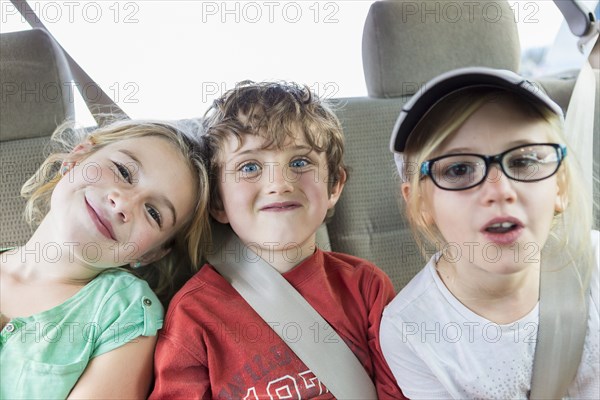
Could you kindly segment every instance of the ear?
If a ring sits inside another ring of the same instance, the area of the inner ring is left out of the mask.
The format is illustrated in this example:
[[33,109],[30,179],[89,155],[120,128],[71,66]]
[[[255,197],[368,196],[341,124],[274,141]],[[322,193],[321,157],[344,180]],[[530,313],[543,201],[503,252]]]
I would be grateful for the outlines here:
[[229,224],[229,219],[226,212],[223,201],[222,197],[221,182],[217,182],[216,187],[211,187],[210,199],[210,203],[209,213],[214,219],[220,223],[225,224]]
[[69,154],[64,161],[73,163],[78,161],[84,157],[90,152],[94,145],[91,141],[87,140],[84,142],[79,144],[73,148]]
[[60,175],[64,176],[76,166],[79,161],[85,157],[90,151],[93,146],[93,142],[87,141],[86,142],[79,144],[64,158],[60,171]]
[[408,203],[410,196],[411,188],[410,183],[406,182],[405,182],[401,184],[401,192],[405,202]]
[[557,191],[555,199],[555,208],[554,206],[555,215],[564,212],[568,204],[568,198],[566,192],[566,190],[561,189],[561,183],[560,179],[557,183]]
[[210,211],[210,215],[217,221],[223,224],[225,224],[229,223],[229,220],[226,211],[223,209],[211,209]]
[[144,266],[150,264],[159,260],[167,255],[171,252],[171,247],[161,247],[151,251],[142,256],[139,261],[141,265],[139,266]]
[[338,181],[332,186],[328,202],[328,210],[334,207],[338,201],[344,188],[347,177],[346,171],[342,168],[340,168],[339,177]]

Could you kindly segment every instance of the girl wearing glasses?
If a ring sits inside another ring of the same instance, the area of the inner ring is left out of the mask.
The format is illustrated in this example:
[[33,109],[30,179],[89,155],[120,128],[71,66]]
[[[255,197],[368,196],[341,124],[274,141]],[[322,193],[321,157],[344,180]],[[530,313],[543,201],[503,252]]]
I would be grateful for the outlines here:
[[540,271],[548,264],[540,262],[567,255],[574,266],[594,266],[580,272],[583,281],[591,277],[587,331],[580,366],[565,395],[576,398],[597,398],[600,388],[599,334],[598,231],[593,231],[591,241],[591,195],[587,195],[574,159],[562,136],[562,110],[536,87],[511,72],[482,68],[467,68],[449,72],[433,80],[405,106],[394,129],[391,145],[402,181],[401,190],[406,203],[406,214],[428,263],[385,309],[381,325],[380,341],[384,355],[405,395],[410,398],[527,398],[530,390],[539,316]]

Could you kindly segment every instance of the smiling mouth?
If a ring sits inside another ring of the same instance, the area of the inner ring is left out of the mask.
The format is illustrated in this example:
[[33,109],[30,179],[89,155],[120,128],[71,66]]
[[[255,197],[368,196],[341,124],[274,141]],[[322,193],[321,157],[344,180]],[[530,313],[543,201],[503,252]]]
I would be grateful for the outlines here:
[[262,211],[277,212],[294,210],[300,207],[300,204],[299,204],[295,202],[283,202],[281,203],[273,203],[265,206],[260,209]]
[[86,198],[85,200],[88,213],[91,217],[92,221],[100,233],[107,238],[116,241],[116,239],[113,234],[110,226],[109,222],[102,218],[91,205]]

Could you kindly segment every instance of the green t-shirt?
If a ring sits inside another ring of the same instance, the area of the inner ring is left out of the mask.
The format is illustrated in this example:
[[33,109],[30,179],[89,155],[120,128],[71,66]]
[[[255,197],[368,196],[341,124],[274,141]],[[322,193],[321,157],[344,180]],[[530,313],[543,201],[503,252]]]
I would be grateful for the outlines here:
[[161,304],[146,282],[124,271],[114,270],[102,273],[63,303],[51,309],[29,317],[12,319],[0,332],[0,399],[65,399],[92,358],[113,350],[140,336],[154,336],[162,326],[164,311]]

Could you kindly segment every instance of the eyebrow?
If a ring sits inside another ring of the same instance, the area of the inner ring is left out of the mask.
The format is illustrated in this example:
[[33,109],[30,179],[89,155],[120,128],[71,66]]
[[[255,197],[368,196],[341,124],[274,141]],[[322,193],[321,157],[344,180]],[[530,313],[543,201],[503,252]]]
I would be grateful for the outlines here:
[[[228,164],[237,158],[241,156],[269,151],[271,149],[255,148],[251,148],[235,154],[231,158],[226,161],[226,164]],[[299,146],[288,147],[284,147],[283,151],[284,150],[293,152],[302,150],[307,152],[307,154],[314,151],[314,149],[307,145],[297,145]]]
[[447,149],[440,153],[451,155],[452,154],[472,153],[476,152],[475,151],[469,148],[463,147],[459,147],[457,148],[453,148]]
[[118,151],[124,154],[128,157],[132,159],[133,159],[133,161],[141,167],[142,163],[140,161],[135,155],[134,153],[126,149],[119,149]]
[[[456,148],[451,148],[443,151],[444,154],[460,154],[464,153],[481,154],[481,153],[476,151],[471,148],[463,147],[458,147]],[[507,149],[510,148],[523,145],[531,145],[539,142],[536,141],[523,140],[512,141],[508,146],[507,144]]]
[[[173,204],[167,197],[163,195],[157,196],[157,200],[162,203],[171,211],[172,215],[172,226],[175,226],[177,221],[177,215],[176,210]],[[119,149],[118,151],[124,154],[128,157],[132,159],[138,166],[139,170],[143,170],[143,165],[134,153],[126,149]]]

